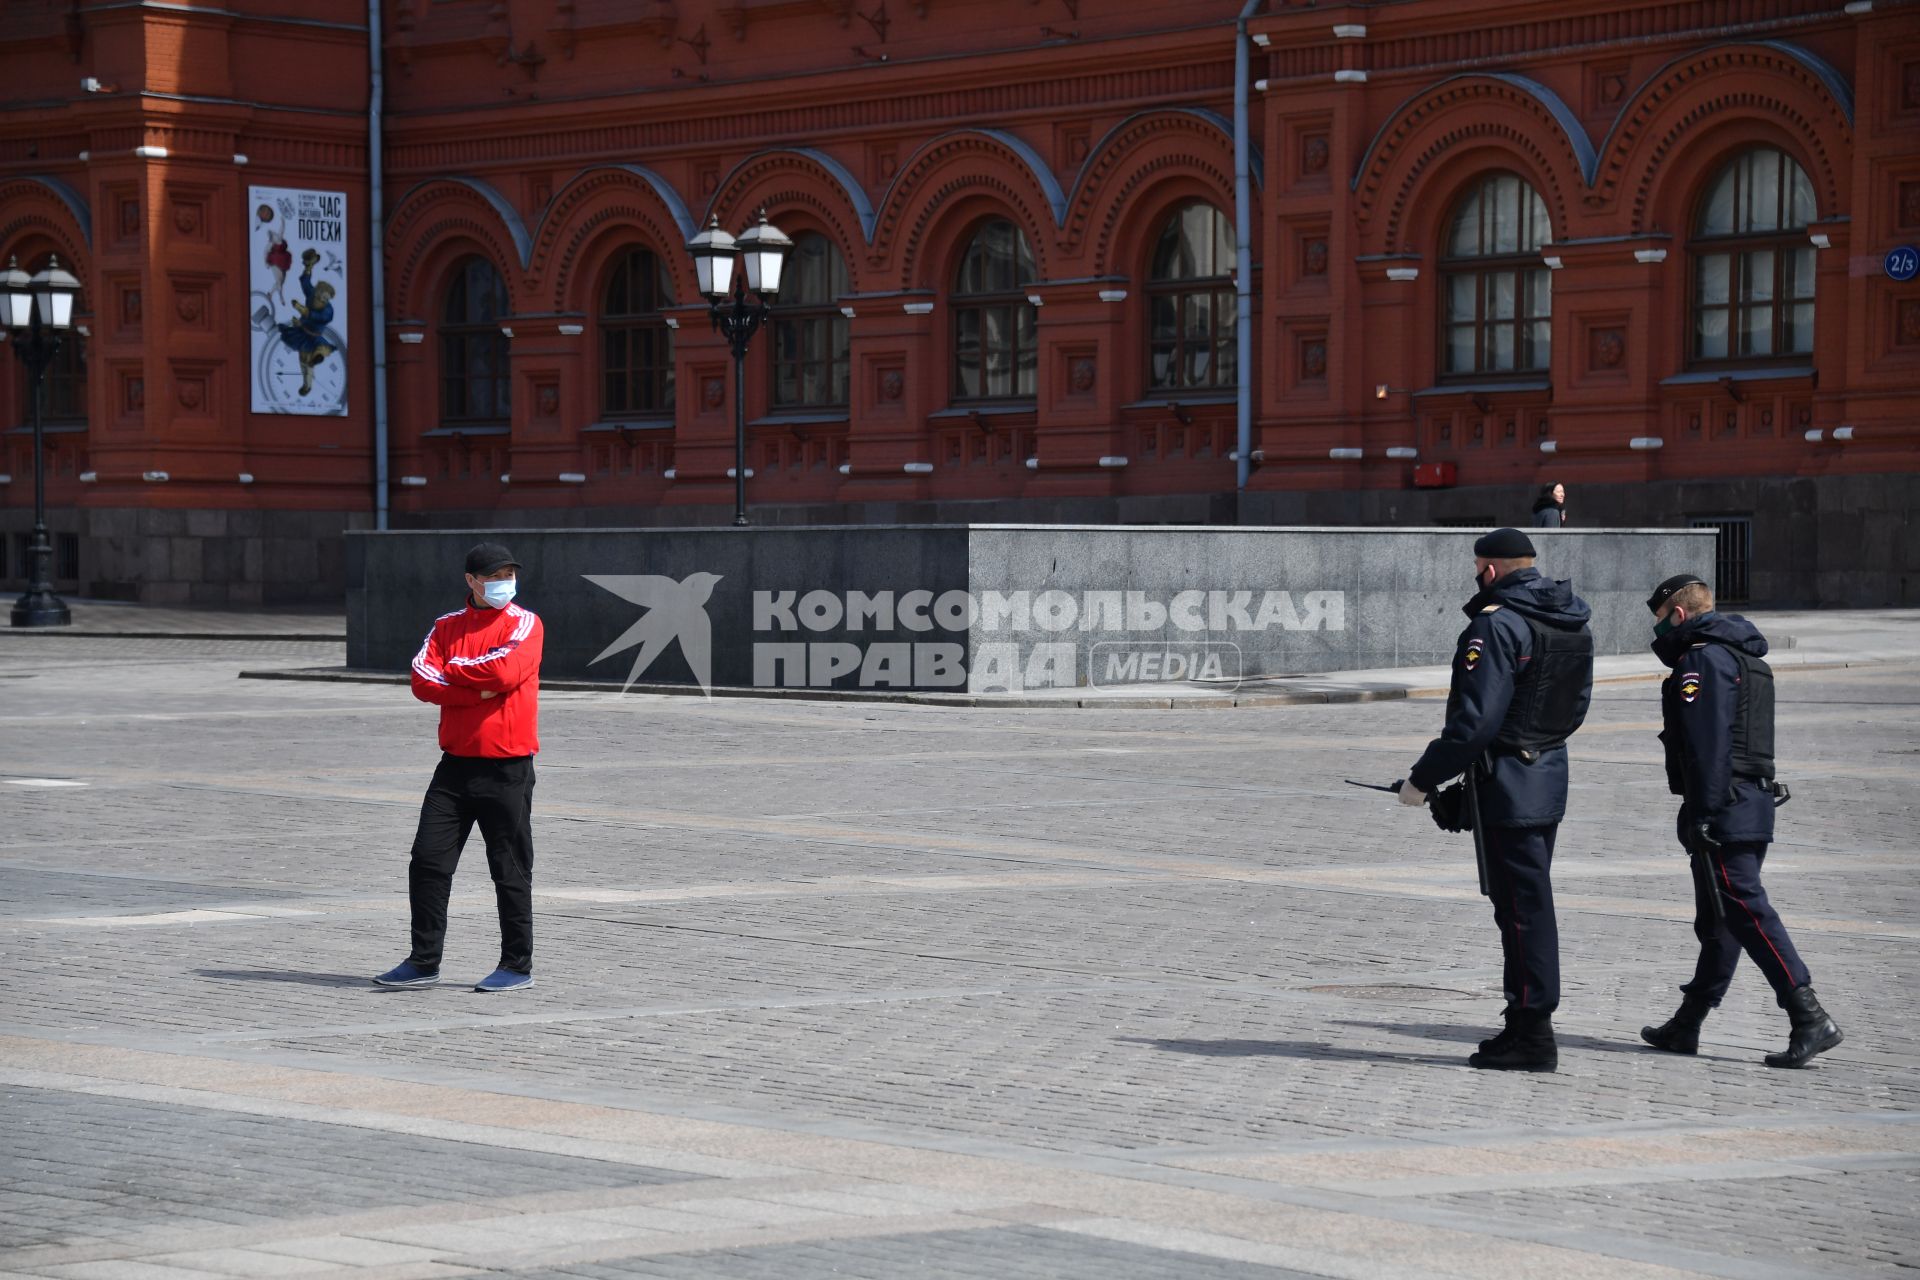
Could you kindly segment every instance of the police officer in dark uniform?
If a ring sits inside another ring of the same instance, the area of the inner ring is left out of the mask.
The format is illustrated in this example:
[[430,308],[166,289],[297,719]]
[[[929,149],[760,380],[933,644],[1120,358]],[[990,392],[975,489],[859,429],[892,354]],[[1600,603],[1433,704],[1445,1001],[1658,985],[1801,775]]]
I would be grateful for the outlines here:
[[1673,671],[1662,686],[1663,741],[1670,791],[1682,797],[1677,832],[1694,865],[1696,910],[1694,932],[1702,944],[1693,979],[1681,987],[1684,1002],[1667,1024],[1642,1029],[1642,1038],[1657,1048],[1684,1054],[1697,1053],[1701,1024],[1726,993],[1742,950],[1762,969],[1792,1024],[1788,1049],[1765,1056],[1768,1066],[1795,1068],[1842,1042],[1842,1033],[1822,1008],[1810,984],[1810,975],[1760,882],[1761,867],[1775,830],[1774,690],[1765,637],[1743,616],[1715,612],[1712,590],[1697,576],[1680,574],[1661,582],[1647,602],[1656,619],[1653,651]]
[[1546,579],[1534,568],[1535,548],[1527,536],[1510,527],[1491,532],[1474,543],[1476,594],[1463,608],[1470,621],[1458,639],[1445,725],[1400,786],[1401,802],[1417,806],[1448,780],[1463,775],[1475,802],[1485,849],[1486,890],[1492,901],[1504,957],[1505,1029],[1482,1043],[1468,1064],[1477,1068],[1549,1072],[1557,1068],[1557,1050],[1550,1019],[1559,1002],[1558,936],[1549,875],[1557,828],[1564,815],[1568,783],[1566,740],[1583,722],[1590,702],[1593,654],[1589,607],[1566,582]]

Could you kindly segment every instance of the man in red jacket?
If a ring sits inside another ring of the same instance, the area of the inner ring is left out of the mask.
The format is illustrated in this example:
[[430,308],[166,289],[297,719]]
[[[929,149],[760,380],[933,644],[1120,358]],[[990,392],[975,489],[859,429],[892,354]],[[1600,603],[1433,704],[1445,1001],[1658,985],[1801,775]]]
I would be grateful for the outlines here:
[[498,967],[473,988],[484,993],[531,987],[533,846],[530,821],[537,739],[538,673],[543,643],[543,625],[534,613],[512,602],[520,566],[504,546],[482,542],[466,554],[466,607],[438,617],[412,662],[412,691],[418,699],[440,706],[439,739],[443,754],[423,803],[409,868],[413,950],[404,962],[373,980],[384,987],[424,987],[438,983],[451,881],[465,842],[476,822],[482,832],[496,895],[503,942]]

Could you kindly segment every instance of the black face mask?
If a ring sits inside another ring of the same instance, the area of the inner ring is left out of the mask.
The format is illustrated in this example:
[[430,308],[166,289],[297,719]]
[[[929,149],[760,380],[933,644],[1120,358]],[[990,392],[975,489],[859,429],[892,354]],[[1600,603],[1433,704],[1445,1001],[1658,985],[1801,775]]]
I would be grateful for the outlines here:
[[1472,576],[1476,593],[1490,588],[1494,581],[1493,572],[1490,568],[1486,573],[1477,572]]

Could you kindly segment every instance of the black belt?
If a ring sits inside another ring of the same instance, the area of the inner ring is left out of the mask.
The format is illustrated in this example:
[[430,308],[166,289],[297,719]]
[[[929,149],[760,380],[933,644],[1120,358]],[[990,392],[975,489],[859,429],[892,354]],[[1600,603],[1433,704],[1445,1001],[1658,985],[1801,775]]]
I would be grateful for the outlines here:
[[1489,755],[1517,758],[1530,765],[1534,763],[1547,751],[1565,747],[1564,741],[1546,744],[1537,748],[1524,748],[1496,745],[1489,749]]
[[1739,782],[1743,781],[1754,785],[1771,798],[1775,809],[1785,804],[1792,798],[1789,786],[1772,778],[1749,775],[1734,775],[1734,781]]

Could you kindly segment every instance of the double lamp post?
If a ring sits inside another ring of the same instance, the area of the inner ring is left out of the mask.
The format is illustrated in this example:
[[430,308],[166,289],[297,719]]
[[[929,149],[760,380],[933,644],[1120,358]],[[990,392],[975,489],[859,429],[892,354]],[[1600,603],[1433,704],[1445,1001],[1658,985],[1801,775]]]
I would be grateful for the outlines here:
[[781,286],[785,261],[794,243],[768,221],[763,209],[756,224],[736,238],[721,228],[717,216],[687,245],[695,261],[699,292],[709,300],[712,326],[726,337],[735,360],[734,401],[735,429],[735,526],[747,526],[745,488],[746,468],[744,401],[744,364],[750,340],[762,325]]
[[34,524],[29,552],[30,568],[28,589],[11,608],[11,624],[15,627],[66,626],[71,622],[68,608],[53,591],[50,578],[51,546],[45,520],[45,474],[42,412],[44,374],[71,330],[79,281],[51,256],[47,266],[31,279],[14,259],[0,276],[0,328],[12,333],[12,345],[29,370],[29,397],[32,408],[34,475]]

